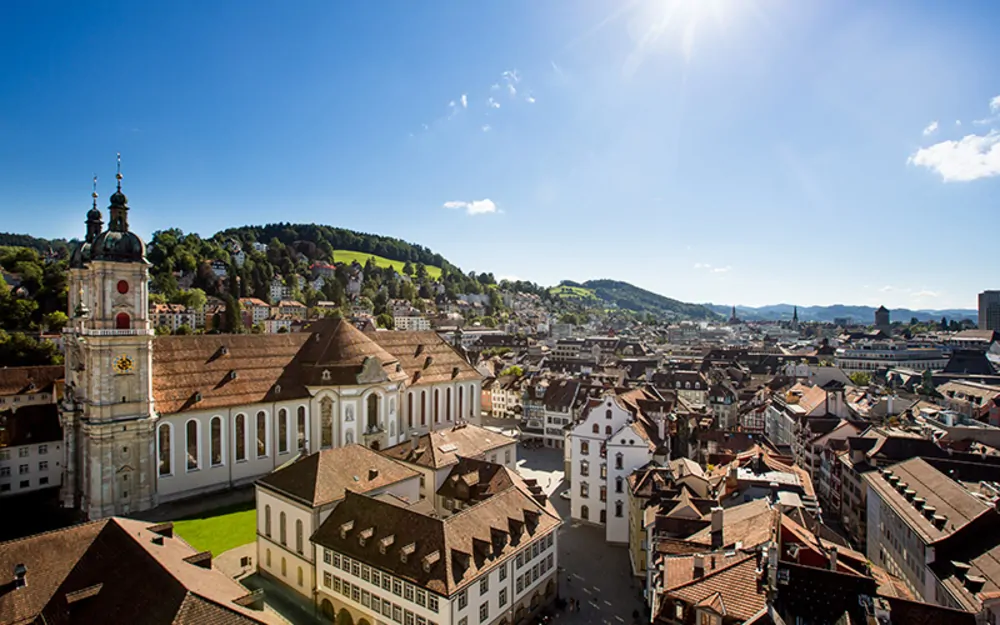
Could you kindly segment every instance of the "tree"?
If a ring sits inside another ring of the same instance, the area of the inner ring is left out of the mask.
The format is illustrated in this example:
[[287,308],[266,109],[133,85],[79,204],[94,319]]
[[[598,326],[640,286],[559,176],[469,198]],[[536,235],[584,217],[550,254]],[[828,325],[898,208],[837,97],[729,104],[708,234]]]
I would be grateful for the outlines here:
[[408,259],[404,264],[403,269],[403,273],[408,276],[413,276],[415,271],[413,265]]
[[502,376],[508,375],[512,375],[516,377],[521,377],[524,373],[522,368],[518,365],[511,365],[503,370],[500,374]]
[[415,278],[421,281],[427,279],[428,275],[426,267],[423,263],[419,263],[416,265]]
[[871,382],[871,376],[869,373],[862,371],[858,371],[850,374],[849,379],[857,386],[861,387],[868,386]]
[[190,335],[194,333],[193,329],[189,326],[185,324],[181,324],[174,332],[175,335]]
[[394,318],[390,315],[386,313],[382,313],[377,316],[376,321],[377,326],[383,328],[390,329],[394,329]]
[[69,320],[68,316],[61,311],[54,311],[47,314],[43,317],[43,322],[50,332],[57,333],[61,332]]
[[369,298],[365,296],[360,296],[357,301],[355,305],[364,311],[370,314],[373,312],[374,308],[373,302]]
[[224,297],[225,305],[225,311],[222,326],[223,331],[230,333],[243,333],[245,329],[243,322],[240,305],[239,301],[227,292]]
[[47,340],[38,340],[20,332],[14,332],[9,334],[4,330],[0,328],[0,368],[5,367],[51,365],[62,363],[62,356],[54,343]]
[[207,302],[207,297],[204,291],[198,288],[192,288],[192,289],[180,291],[173,299],[174,303],[180,304],[190,309],[197,310],[203,309]]

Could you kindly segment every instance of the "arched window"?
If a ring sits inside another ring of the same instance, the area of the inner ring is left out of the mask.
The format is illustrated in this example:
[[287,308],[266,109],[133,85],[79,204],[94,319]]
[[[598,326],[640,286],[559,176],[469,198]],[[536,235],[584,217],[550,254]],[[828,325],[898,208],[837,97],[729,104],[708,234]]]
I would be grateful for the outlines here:
[[589,476],[589,462],[585,460],[580,462],[580,473],[581,477],[585,477]]
[[283,510],[279,516],[279,540],[280,544],[285,545],[287,544],[287,523],[286,514]]
[[271,508],[269,504],[265,506],[264,532],[265,536],[269,538],[271,537]]
[[159,461],[158,474],[161,476],[168,476],[172,474],[171,447],[172,429],[170,423],[163,423],[158,428],[158,457]]
[[235,421],[234,433],[235,455],[236,461],[246,461],[246,419],[245,415],[241,413],[236,416]]
[[580,451],[582,455],[588,455],[589,453],[589,442],[587,441],[581,441]]
[[379,414],[381,397],[376,393],[372,393],[367,399],[367,411],[366,426],[369,431],[371,431],[378,427],[379,421]]
[[279,454],[284,454],[288,452],[288,415],[287,410],[281,409],[278,413],[278,440]]
[[457,400],[458,402],[456,415],[457,413],[458,418],[462,418],[463,414],[463,387],[459,385],[458,390]]
[[120,330],[129,329],[131,328],[131,322],[130,317],[127,313],[121,312],[116,315],[115,320],[115,328]]
[[413,429],[413,418],[414,414],[413,401],[413,393],[409,392],[407,395],[407,422],[408,428]]
[[584,520],[589,520],[589,507],[585,505],[581,507],[581,518]]
[[421,391],[420,399],[421,409],[420,422],[421,426],[426,426],[426,391]]
[[469,417],[476,417],[475,411],[478,403],[476,400],[476,389],[475,385],[470,385],[469,400]]
[[446,389],[445,398],[446,403],[445,406],[445,411],[446,421],[450,422],[452,419],[452,391],[450,387]]
[[619,518],[623,517],[623,501],[615,501],[615,516]]
[[433,411],[434,423],[440,423],[440,397],[438,389],[434,389],[433,394]]
[[223,463],[222,440],[222,416],[216,416],[211,419],[210,426],[210,446],[211,466],[218,466]]
[[616,493],[622,493],[623,491],[623,477],[620,476],[616,478]]
[[306,447],[307,435],[306,410],[304,406],[300,406],[297,411],[297,436],[298,448],[300,451],[304,451]]
[[610,408],[606,410],[606,419],[612,419],[613,417],[613,412]]
[[623,469],[623,454],[619,452],[615,457],[615,469],[619,470]]
[[595,423],[592,428],[593,433],[595,434],[599,434],[600,430],[600,426],[599,425]]
[[345,445],[349,445],[354,443],[354,435],[353,430],[347,430],[345,437]]
[[256,454],[257,458],[263,458],[268,455],[267,440],[267,414],[263,411],[259,411],[256,416]]
[[296,521],[296,550],[299,554],[303,554],[304,550],[303,541],[303,524],[300,519]]
[[200,462],[200,453],[198,436],[199,432],[198,422],[192,419],[186,422],[185,426],[186,444],[187,460],[186,467],[188,471],[199,470]]
[[390,397],[389,402],[389,414],[390,418],[395,416],[396,410],[396,404],[395,397]]
[[605,434],[609,436],[613,433],[612,429],[613,428],[609,425],[605,427]]
[[320,399],[321,423],[321,448],[328,448],[333,446],[333,400],[328,396]]

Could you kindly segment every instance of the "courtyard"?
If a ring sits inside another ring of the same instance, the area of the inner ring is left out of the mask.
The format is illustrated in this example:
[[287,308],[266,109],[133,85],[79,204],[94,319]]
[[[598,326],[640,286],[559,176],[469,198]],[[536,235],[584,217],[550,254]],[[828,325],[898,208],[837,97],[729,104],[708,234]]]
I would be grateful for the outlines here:
[[565,523],[559,534],[559,565],[562,572],[560,583],[560,596],[565,599],[575,599],[581,604],[578,612],[564,610],[556,614],[558,622],[618,625],[631,625],[634,621],[632,612],[637,610],[642,623],[645,615],[639,580],[631,576],[627,547],[609,545],[605,542],[603,527],[570,520],[569,502],[558,495],[568,487],[564,480],[563,451],[552,449],[528,449],[518,446],[518,471],[523,477],[536,480],[549,496]]

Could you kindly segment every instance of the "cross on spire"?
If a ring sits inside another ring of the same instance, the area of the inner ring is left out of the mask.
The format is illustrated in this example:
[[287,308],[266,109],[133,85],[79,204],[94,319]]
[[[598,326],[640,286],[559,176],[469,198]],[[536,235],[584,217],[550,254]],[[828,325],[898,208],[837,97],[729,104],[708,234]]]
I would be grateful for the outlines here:
[[118,191],[121,191],[121,181],[123,177],[121,173],[121,157],[120,153],[117,153],[117,171],[116,175],[117,183],[117,187]]

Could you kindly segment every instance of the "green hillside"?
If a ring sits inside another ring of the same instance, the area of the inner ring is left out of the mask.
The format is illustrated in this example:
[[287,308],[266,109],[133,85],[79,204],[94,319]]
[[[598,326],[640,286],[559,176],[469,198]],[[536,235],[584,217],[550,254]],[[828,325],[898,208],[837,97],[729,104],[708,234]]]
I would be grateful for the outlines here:
[[592,290],[570,284],[564,282],[559,285],[549,289],[549,293],[554,296],[566,299],[597,302],[598,299]]
[[[376,266],[381,267],[390,267],[402,274],[405,263],[404,261],[393,260],[380,256],[364,252],[335,250],[333,253],[333,259],[334,263],[342,263],[349,264],[355,261],[364,266],[369,259],[374,260]],[[439,278],[441,274],[441,267],[430,266],[426,266],[427,273],[430,278],[435,280]]]

